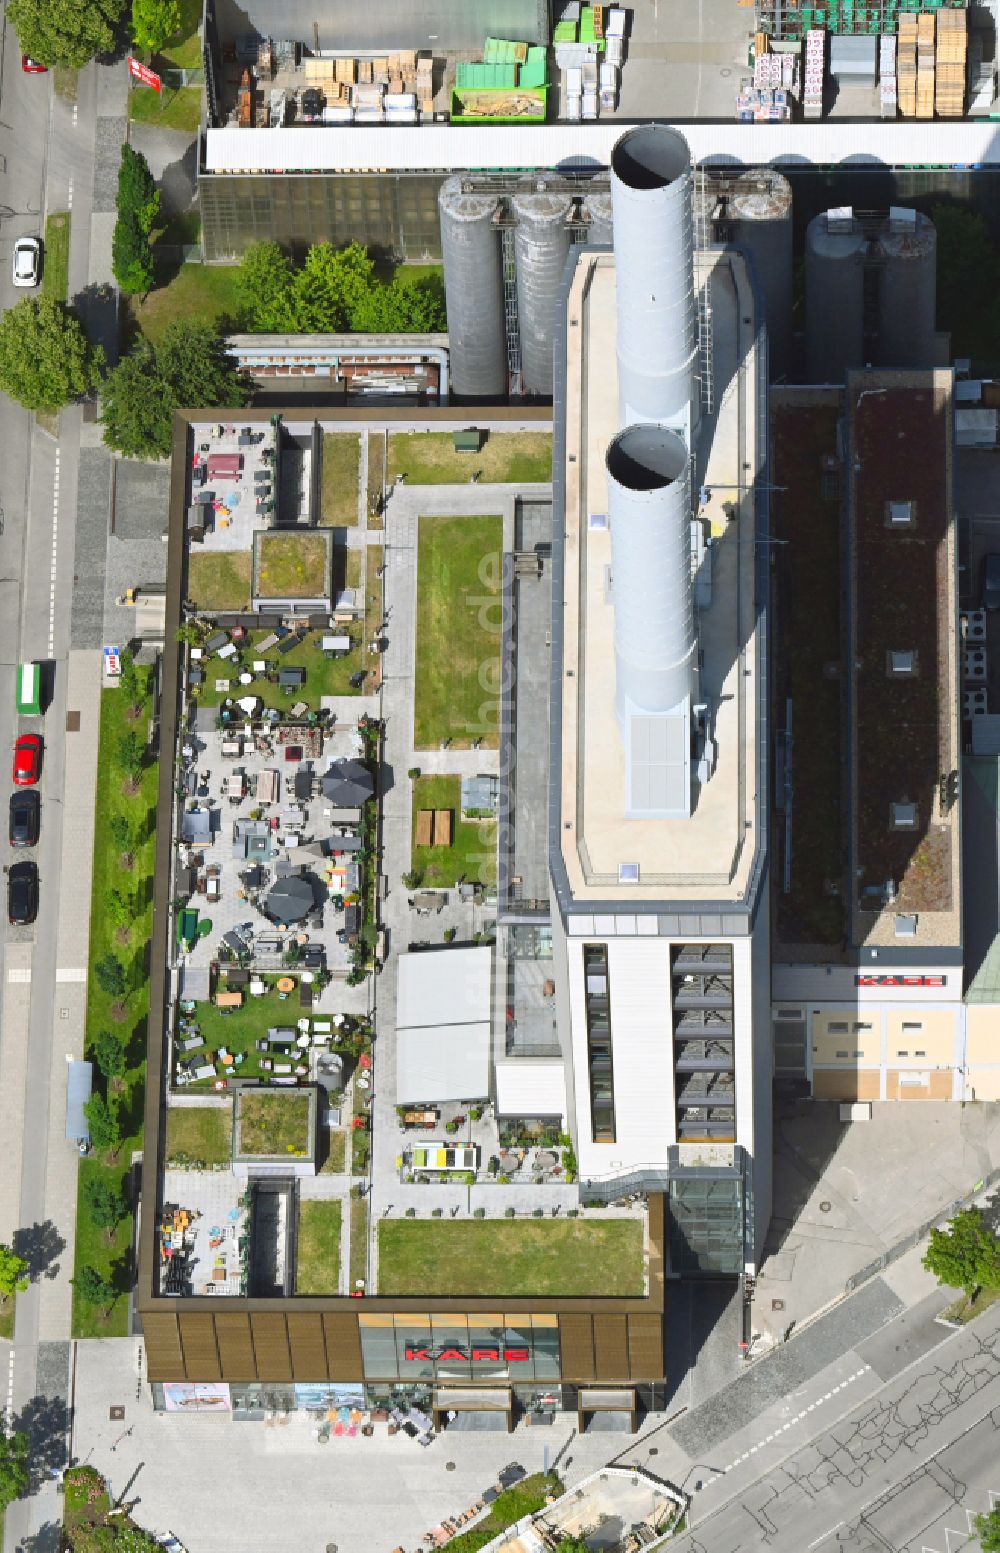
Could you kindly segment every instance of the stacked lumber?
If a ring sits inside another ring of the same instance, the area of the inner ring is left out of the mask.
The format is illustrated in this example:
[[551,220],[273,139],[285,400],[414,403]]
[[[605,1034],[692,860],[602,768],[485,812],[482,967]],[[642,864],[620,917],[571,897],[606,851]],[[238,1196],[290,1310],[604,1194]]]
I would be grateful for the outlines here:
[[937,113],[943,117],[960,118],[964,112],[968,39],[966,10],[948,10],[938,12],[935,104]]
[[917,14],[917,59],[916,118],[921,119],[932,119],[934,115],[935,91],[935,13],[921,12]]
[[899,110],[904,117],[914,117],[916,112],[917,60],[917,15],[912,12],[901,12],[898,18],[897,83]]

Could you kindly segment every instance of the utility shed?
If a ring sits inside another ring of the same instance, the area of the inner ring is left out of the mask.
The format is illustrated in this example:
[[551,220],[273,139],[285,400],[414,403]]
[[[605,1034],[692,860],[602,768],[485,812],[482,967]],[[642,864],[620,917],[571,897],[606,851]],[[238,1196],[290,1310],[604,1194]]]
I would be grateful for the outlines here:
[[426,951],[400,955],[397,964],[397,1054],[396,1102],[402,1104],[481,1099],[489,1095],[492,973],[492,949],[484,947],[458,950]]

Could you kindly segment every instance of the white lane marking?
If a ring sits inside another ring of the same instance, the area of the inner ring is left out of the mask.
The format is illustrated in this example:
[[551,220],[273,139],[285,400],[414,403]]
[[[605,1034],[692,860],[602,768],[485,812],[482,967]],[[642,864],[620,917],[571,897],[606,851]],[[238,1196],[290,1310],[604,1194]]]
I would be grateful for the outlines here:
[[68,210],[71,211],[73,202],[74,184],[72,177],[71,177],[68,184],[67,205]]
[[74,103],[72,113],[72,122],[74,129],[77,127],[78,119],[78,105]]
[[55,978],[56,982],[63,982],[82,983],[87,981],[87,970],[84,968],[62,968],[56,970]]
[[825,1394],[819,1401],[815,1401],[756,1444],[752,1446],[742,1455],[733,1459],[717,1475],[723,1475],[744,1462],[751,1456],[784,1433],[806,1417],[825,1401],[830,1399],[843,1389],[862,1377],[870,1368],[867,1364],[863,1366]]
[[12,968],[8,969],[7,978],[8,983],[14,984],[18,983],[23,984],[30,983],[31,979],[31,969],[30,968]]
[[60,451],[58,447],[55,456],[53,490],[53,517],[50,577],[49,623],[48,636],[48,653],[51,658],[54,652],[56,597],[56,583],[58,544],[59,496],[60,472]]
[[14,1415],[13,1398],[14,1382],[15,1353],[12,1345],[9,1357],[8,1382],[6,1409],[6,1425],[8,1433],[12,1426]]

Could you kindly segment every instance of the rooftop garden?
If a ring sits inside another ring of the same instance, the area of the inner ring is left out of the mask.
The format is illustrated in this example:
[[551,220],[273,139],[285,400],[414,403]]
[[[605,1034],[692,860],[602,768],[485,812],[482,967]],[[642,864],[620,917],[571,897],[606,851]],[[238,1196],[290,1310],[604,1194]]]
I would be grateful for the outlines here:
[[237,1092],[235,1099],[236,1156],[264,1158],[305,1158],[311,1156],[314,1146],[311,1119],[315,1104],[315,1094],[294,1091],[242,1090]]
[[280,530],[258,531],[255,537],[254,594],[261,598],[290,599],[318,599],[331,597],[331,574],[332,542],[328,533],[314,531],[303,533]]
[[192,1107],[169,1106],[166,1113],[166,1134],[165,1161],[167,1168],[209,1169],[230,1164],[232,1155],[232,1104],[227,1103]]
[[295,1288],[297,1295],[331,1295],[337,1293],[339,1287],[342,1205],[339,1200],[303,1200],[299,1204]]
[[327,433],[323,435],[321,518],[322,524],[348,527],[357,525],[359,516],[360,437],[357,433]]
[[[949,910],[952,906],[952,826],[934,822],[938,779],[955,764],[949,641],[953,584],[947,539],[950,516],[946,460],[946,419],[951,407],[943,394],[902,388],[869,396],[855,408],[854,451],[860,470],[856,477],[855,590],[856,594],[854,716],[857,735],[856,798],[859,901],[880,910],[880,897],[865,897],[866,888],[880,891],[887,879],[896,886],[896,910]],[[885,669],[889,652],[901,648],[916,652],[917,673],[909,679],[890,678]],[[894,533],[886,525],[886,506],[891,500],[915,503],[914,527]],[[917,828],[894,831],[890,825],[891,804],[904,801],[917,805]]]
[[[446,887],[461,882],[495,883],[497,867],[497,826],[495,818],[463,819],[461,811],[461,779],[457,776],[441,776],[420,776],[413,783],[413,825],[412,872],[419,877],[419,884],[429,887]],[[417,845],[418,814],[421,810],[448,811],[451,816],[451,845]]]
[[[364,652],[365,627],[360,620],[317,631],[307,631],[286,651],[278,651],[278,643],[261,652],[259,644],[273,633],[262,630],[249,630],[235,658],[224,660],[213,657],[202,658],[200,665],[205,677],[201,685],[190,688],[201,706],[218,706],[226,699],[248,694],[259,697],[265,707],[277,708],[287,713],[292,705],[304,701],[309,712],[319,712],[323,697],[363,694],[373,686],[373,655]],[[323,649],[323,637],[330,635],[347,636],[353,645],[342,655],[328,655]],[[279,671],[293,668],[306,669],[305,683],[290,690],[278,683]],[[350,551],[350,559],[356,563],[350,574],[356,576],[360,570],[360,551]],[[242,687],[239,683],[240,673],[253,673],[253,682]],[[262,672],[252,668],[257,661],[267,665]],[[367,676],[363,683],[351,683],[360,674]],[[216,683],[228,682],[229,689],[216,689]]]
[[498,746],[498,698],[501,641],[502,519],[498,516],[455,517],[429,516],[419,518],[414,741],[416,749],[437,747],[445,740],[458,748],[470,748],[477,742],[491,749]]
[[478,452],[455,452],[453,433],[411,432],[390,435],[388,484],[392,485],[399,475],[412,485],[465,484],[475,475],[480,483],[526,484],[551,481],[552,438],[549,432],[491,432],[483,432],[483,444]]
[[378,1224],[378,1294],[383,1295],[452,1295],[604,1297],[642,1296],[644,1290],[644,1255],[643,1224],[639,1221],[615,1219],[489,1220],[472,1221],[385,1219]]
[[196,610],[206,613],[221,611],[239,611],[249,607],[251,594],[251,556],[249,551],[216,551],[189,553],[187,563],[187,595]]
[[830,893],[829,884],[840,888],[843,845],[841,731],[840,712],[841,678],[826,671],[841,664],[841,539],[839,483],[835,472],[824,473],[822,459],[836,454],[839,400],[815,404],[775,405],[772,421],[775,493],[772,499],[772,531],[783,543],[774,550],[777,640],[774,720],[777,729],[785,726],[785,701],[790,697],[793,704],[793,811],[791,893],[782,893],[780,867],[775,869],[778,937],[786,943],[838,945],[846,932],[843,896]]

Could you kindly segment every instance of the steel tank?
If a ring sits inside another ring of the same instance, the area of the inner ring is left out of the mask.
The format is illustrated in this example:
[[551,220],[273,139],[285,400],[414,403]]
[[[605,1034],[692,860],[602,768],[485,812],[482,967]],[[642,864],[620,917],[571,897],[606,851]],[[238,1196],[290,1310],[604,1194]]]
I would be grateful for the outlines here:
[[730,223],[733,244],[749,253],[763,308],[768,337],[769,374],[772,380],[787,378],[791,364],[793,271],[792,189],[787,179],[779,173],[765,169],[742,174],[729,188],[726,201],[726,219]]
[[542,191],[515,195],[511,200],[511,212],[515,220],[514,242],[522,382],[525,393],[551,397],[553,390],[553,340],[556,317],[562,302],[562,288],[571,242],[572,201],[564,194]]
[[805,246],[806,338],[807,378],[810,383],[843,384],[847,372],[864,367],[864,273],[869,240],[854,221],[852,212],[823,212],[807,224]]
[[617,347],[621,424],[650,421],[683,428],[688,438],[698,418],[700,399],[697,378],[698,338],[693,276],[693,232],[690,151],[682,135],[664,124],[650,124],[627,131],[615,144],[611,156],[617,303]]
[[587,236],[587,245],[593,247],[611,247],[613,243],[613,220],[612,197],[610,191],[601,191],[588,194],[584,202],[585,213],[588,219]]
[[500,231],[494,219],[498,201],[493,194],[464,192],[459,177],[449,177],[438,194],[449,341],[452,397],[481,401],[501,398],[507,393],[508,377]]
[[926,369],[934,365],[936,352],[936,230],[931,219],[917,211],[892,208],[880,244],[879,330],[877,364],[886,369]]

